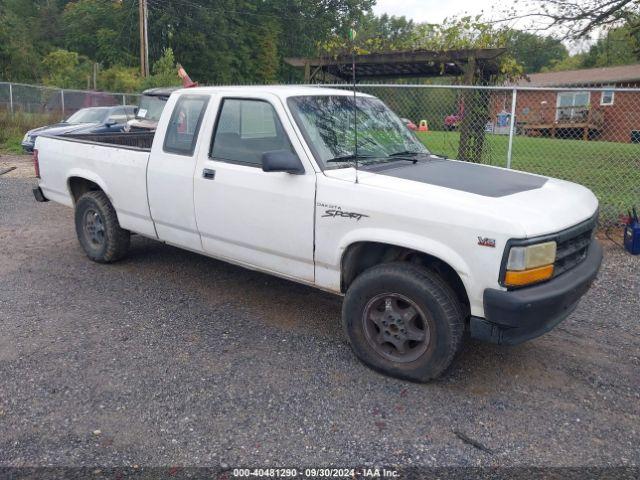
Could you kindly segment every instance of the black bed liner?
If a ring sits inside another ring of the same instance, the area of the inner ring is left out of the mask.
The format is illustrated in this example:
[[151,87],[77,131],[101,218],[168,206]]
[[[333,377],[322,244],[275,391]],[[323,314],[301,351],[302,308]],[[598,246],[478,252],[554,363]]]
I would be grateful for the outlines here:
[[55,138],[79,141],[85,143],[94,143],[109,146],[129,148],[140,150],[150,150],[153,142],[155,131],[145,131],[141,132],[127,132],[105,133],[75,134],[70,134],[60,135]]

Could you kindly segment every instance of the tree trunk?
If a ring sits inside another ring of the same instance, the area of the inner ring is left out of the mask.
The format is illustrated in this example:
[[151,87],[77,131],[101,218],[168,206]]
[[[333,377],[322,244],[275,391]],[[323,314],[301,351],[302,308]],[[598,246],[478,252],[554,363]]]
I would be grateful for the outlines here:
[[[458,159],[481,164],[483,155],[485,143],[485,126],[489,118],[490,92],[483,90],[476,90],[471,89],[464,90],[462,95],[463,117],[459,125],[460,137],[458,155]],[[476,73],[476,62],[474,57],[470,57],[465,69],[464,81],[465,85],[473,85]]]

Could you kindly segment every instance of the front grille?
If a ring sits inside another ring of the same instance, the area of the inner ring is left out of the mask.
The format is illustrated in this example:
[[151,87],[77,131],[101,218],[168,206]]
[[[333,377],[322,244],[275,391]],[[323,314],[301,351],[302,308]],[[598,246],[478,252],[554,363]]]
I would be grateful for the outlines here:
[[557,234],[556,238],[557,246],[556,260],[554,264],[554,278],[573,268],[583,261],[586,257],[588,253],[588,249],[594,234],[597,220],[597,213],[594,217],[582,223],[561,232]]

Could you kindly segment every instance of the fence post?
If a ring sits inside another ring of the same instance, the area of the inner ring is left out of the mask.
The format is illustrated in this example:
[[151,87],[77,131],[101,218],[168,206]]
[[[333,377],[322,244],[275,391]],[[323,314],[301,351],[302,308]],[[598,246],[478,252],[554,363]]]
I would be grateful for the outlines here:
[[512,91],[510,122],[509,139],[508,143],[507,162],[506,168],[511,169],[513,146],[513,140],[515,133],[515,121],[516,111],[517,93],[517,89],[515,86]]
[[122,94],[122,104],[123,106],[126,105],[126,98],[125,94]]
[[14,113],[13,94],[12,87],[12,83],[9,83],[9,93],[10,107],[10,111],[12,115]]
[[62,89],[60,90],[61,96],[61,105],[62,117],[64,120],[65,116],[65,105],[64,94],[64,90]]

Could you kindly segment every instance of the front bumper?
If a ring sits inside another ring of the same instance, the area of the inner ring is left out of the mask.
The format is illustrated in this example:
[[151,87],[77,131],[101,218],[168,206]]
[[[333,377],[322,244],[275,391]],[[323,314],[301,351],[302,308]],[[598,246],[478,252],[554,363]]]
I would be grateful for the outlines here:
[[485,318],[472,317],[470,323],[471,337],[497,344],[514,345],[519,344],[548,332],[566,318],[577,306],[580,299],[587,291],[596,277],[603,258],[602,248],[595,239],[591,241],[586,258],[575,267],[554,279],[540,285],[511,291],[492,289],[486,289],[484,293],[484,306]]
[[35,146],[35,142],[21,142],[21,145],[23,149],[27,152],[33,152],[34,146]]

